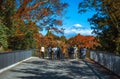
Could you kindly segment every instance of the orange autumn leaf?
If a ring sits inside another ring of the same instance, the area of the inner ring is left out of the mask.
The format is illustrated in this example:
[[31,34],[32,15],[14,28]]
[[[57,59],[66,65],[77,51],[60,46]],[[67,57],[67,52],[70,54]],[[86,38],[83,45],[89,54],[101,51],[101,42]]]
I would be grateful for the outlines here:
[[95,49],[95,47],[99,45],[96,40],[94,36],[83,36],[79,34],[77,36],[73,37],[68,40],[68,43],[72,45],[77,45],[81,47],[92,48],[90,49]]

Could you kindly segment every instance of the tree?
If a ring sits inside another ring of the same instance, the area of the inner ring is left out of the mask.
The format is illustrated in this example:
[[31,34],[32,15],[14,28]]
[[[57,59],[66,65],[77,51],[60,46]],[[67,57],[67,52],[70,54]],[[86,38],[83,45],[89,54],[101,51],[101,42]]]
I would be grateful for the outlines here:
[[[38,43],[34,43],[37,42],[38,42],[36,37],[35,36],[36,33],[39,33],[39,30],[45,27],[45,28],[50,27],[55,29],[58,28],[54,25],[62,25],[62,21],[59,18],[59,16],[62,16],[62,13],[64,9],[67,5],[67,4],[59,2],[61,1],[59,0],[0,0],[0,19],[5,27],[8,28],[6,31],[7,34],[5,35],[7,36],[8,48],[15,50],[26,49],[30,49],[37,46],[34,45]],[[39,28],[37,25],[39,22]]]
[[3,25],[3,22],[2,24],[0,20],[0,47],[3,46],[1,47],[7,48],[8,47],[7,36],[6,32],[7,28]]
[[48,28],[46,27],[56,28],[55,25],[62,25],[62,21],[60,20],[59,15],[61,18],[64,9],[68,6],[66,3],[61,3],[60,0],[42,0],[44,1],[36,0],[37,1],[33,0],[28,0],[24,1],[20,0],[16,0],[19,2],[20,6],[17,11],[15,15],[15,17],[23,17],[21,18],[27,20],[27,22],[31,21],[30,22],[38,23],[40,28],[44,28],[42,27]]
[[[15,19],[19,17],[21,19],[25,20],[24,24],[22,21],[21,24],[22,22],[24,27],[25,25],[29,30],[33,31],[35,31],[31,33],[38,33],[39,30],[35,24],[37,23],[38,24],[39,22],[39,27],[40,29],[45,28],[51,28],[56,31],[57,31],[57,27],[54,26],[57,25],[62,25],[62,21],[58,19],[58,21],[56,17],[59,17],[62,12],[67,5],[68,4],[62,3],[58,0],[45,0],[41,1],[37,0],[36,1],[32,0],[28,0],[24,1],[22,1],[21,0],[20,6],[16,12],[15,16],[14,14]],[[26,31],[25,34],[27,34]],[[29,40],[25,41],[28,42],[28,41]],[[20,0],[18,0],[19,1],[20,3]],[[45,40],[47,39],[46,37]],[[19,20],[18,18],[17,20]],[[20,23],[19,25],[21,25]],[[32,30],[31,29],[32,26]],[[29,43],[31,43],[30,41]],[[43,43],[42,41],[41,43]],[[43,40],[43,37],[42,38]],[[32,38],[31,39],[32,41]]]
[[61,36],[60,39],[62,41],[66,43],[67,41],[67,40],[65,36]]
[[73,45],[78,45],[80,47],[85,47],[90,49],[94,49],[100,44],[98,44],[96,39],[94,38],[96,37],[90,36],[83,36],[79,34],[78,35],[69,39],[68,42],[69,44],[75,46]]
[[[93,8],[96,12],[93,17],[89,19],[90,24],[92,25],[92,29],[94,30],[93,33],[95,33],[97,35],[97,39],[98,38],[101,45],[101,49],[104,50],[116,53],[117,54],[119,54],[120,50],[120,29],[119,31],[120,27],[120,15],[118,14],[120,11],[119,6],[120,8],[120,0],[86,0],[82,2],[81,2],[79,6],[79,10],[80,14],[82,12],[84,12],[91,8],[92,10]],[[85,2],[87,3],[84,3]]]
[[2,41],[0,41],[3,47],[6,48],[8,47],[8,41],[9,35],[11,34],[10,30],[11,32],[10,28],[12,25],[12,17],[11,17],[14,13],[15,8],[14,10],[14,4],[11,3],[14,3],[14,0],[0,0],[0,29],[1,33],[0,36],[1,34],[0,39]]

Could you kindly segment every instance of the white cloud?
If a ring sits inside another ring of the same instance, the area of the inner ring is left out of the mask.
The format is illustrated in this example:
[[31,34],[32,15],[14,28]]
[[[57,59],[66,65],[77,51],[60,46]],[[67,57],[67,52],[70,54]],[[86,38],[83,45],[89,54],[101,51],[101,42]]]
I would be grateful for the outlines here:
[[72,26],[78,27],[82,27],[82,25],[80,24],[75,24]]
[[92,30],[90,29],[66,29],[65,32],[65,34],[74,34],[72,33],[76,34],[87,35],[92,35]]

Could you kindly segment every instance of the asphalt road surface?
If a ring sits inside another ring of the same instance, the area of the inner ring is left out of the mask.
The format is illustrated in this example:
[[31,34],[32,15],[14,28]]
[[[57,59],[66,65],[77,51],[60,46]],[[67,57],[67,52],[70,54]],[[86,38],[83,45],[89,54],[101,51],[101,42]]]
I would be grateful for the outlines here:
[[0,79],[120,79],[118,78],[114,75],[100,66],[94,63],[89,61],[77,60],[73,59],[65,60],[52,60],[42,59],[35,57],[33,57],[33,58],[18,65],[0,74]]

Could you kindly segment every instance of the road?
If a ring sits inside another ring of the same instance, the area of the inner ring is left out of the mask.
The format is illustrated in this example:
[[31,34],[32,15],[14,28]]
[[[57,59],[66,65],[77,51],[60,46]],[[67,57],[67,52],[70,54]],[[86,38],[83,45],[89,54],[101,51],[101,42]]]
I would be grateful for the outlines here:
[[84,61],[79,59],[79,60],[72,59],[66,60],[52,60],[42,59],[35,57],[33,57],[33,58],[18,65],[0,74],[0,79],[120,79],[118,78],[114,75],[110,73],[110,72],[98,65],[92,62],[88,61]]

